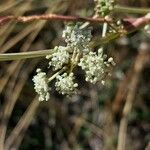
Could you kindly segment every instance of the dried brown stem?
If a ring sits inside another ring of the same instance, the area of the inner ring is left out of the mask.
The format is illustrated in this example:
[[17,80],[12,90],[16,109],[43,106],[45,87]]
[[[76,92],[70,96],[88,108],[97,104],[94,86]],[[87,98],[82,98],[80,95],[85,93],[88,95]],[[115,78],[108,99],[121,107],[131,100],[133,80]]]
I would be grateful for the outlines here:
[[146,43],[142,43],[141,46],[140,51],[136,59],[134,66],[133,72],[133,76],[129,85],[128,90],[126,101],[124,106],[123,111],[122,117],[120,123],[118,138],[118,145],[117,150],[125,150],[126,144],[127,127],[128,123],[128,115],[130,114],[135,97],[139,81],[139,78],[142,70],[145,64],[149,61],[150,57],[149,52],[149,47]]
[[128,90],[127,87],[131,79],[132,74],[133,72],[133,68],[129,69],[127,73],[125,78],[119,83],[118,90],[113,102],[112,106],[112,110],[114,114],[116,114],[120,112],[122,107],[121,107],[124,101],[124,99]]
[[34,116],[37,109],[39,105],[38,97],[35,97],[35,98],[26,111],[19,121],[15,128],[13,130],[10,135],[7,139],[5,145],[5,150],[9,150],[10,148],[10,147],[15,145],[16,141],[20,140],[20,139],[26,131],[28,127],[29,126],[31,121],[32,121],[33,117]]

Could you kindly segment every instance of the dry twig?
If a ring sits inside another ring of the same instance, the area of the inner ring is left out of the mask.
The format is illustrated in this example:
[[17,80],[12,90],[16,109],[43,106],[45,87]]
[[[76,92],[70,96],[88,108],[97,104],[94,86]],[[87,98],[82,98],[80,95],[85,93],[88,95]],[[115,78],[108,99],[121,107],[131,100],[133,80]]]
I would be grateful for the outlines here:
[[142,43],[140,49],[139,53],[135,61],[134,67],[133,74],[131,81],[129,85],[128,90],[126,101],[124,106],[123,111],[122,117],[120,123],[118,138],[118,145],[117,150],[125,150],[126,138],[127,133],[128,117],[130,113],[132,108],[133,102],[135,98],[136,93],[139,81],[140,75],[141,72],[144,66],[149,60],[150,59],[149,46],[147,43]]

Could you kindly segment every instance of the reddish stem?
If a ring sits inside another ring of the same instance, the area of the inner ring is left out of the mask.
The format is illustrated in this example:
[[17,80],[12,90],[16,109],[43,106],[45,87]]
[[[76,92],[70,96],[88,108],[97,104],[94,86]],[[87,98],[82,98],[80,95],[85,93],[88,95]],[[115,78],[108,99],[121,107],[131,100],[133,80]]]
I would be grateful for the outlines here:
[[[4,16],[0,17],[0,26],[5,24],[12,20],[19,22],[23,22],[23,23],[32,21],[37,20],[46,20],[53,21],[51,20],[60,21],[65,21],[82,22],[87,22],[87,21],[91,23],[101,23],[108,22],[110,23],[114,21],[111,19],[99,18],[86,17],[76,16],[68,16],[53,14],[45,14],[43,15],[39,15],[23,16]],[[131,32],[139,28],[148,24],[150,24],[150,18],[142,17],[138,18],[126,18],[122,19],[124,23],[125,28],[127,32]]]

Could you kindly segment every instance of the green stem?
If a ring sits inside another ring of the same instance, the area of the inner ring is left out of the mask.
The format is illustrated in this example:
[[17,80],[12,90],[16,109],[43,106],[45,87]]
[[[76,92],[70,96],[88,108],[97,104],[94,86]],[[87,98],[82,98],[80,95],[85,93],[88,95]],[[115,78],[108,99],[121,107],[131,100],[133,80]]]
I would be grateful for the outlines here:
[[[108,25],[106,22],[103,24],[102,34],[102,38],[106,36]],[[100,51],[103,51],[104,50],[104,46],[103,45],[100,49]]]
[[25,59],[30,58],[43,57],[47,55],[53,54],[54,51],[52,49],[48,49],[48,50],[32,51],[26,52],[12,53],[8,53],[0,54],[0,61],[4,61],[17,60]]
[[148,8],[142,8],[130,7],[126,7],[117,5],[116,7],[115,5],[114,11],[116,12],[129,13],[141,14],[145,14],[150,13],[150,9]]
[[67,67],[63,67],[62,69],[57,72],[48,79],[48,82],[50,82],[54,79],[55,79],[57,75],[61,74],[63,72],[67,69]]
[[98,37],[94,38],[94,39],[90,44],[90,46],[94,48],[94,47],[98,46],[102,46],[110,42],[115,40],[116,39],[120,37],[120,34],[118,33],[115,33],[108,35],[104,37],[100,37],[102,36]]

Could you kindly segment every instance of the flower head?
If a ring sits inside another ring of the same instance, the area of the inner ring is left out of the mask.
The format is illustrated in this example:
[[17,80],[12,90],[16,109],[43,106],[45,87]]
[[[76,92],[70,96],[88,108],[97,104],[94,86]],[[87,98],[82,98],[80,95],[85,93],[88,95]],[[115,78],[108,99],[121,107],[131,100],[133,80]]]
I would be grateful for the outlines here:
[[72,25],[67,25],[66,29],[63,32],[63,33],[62,37],[66,39],[65,40],[67,44],[67,46],[74,48],[72,49],[76,48],[78,50],[85,52],[89,52],[89,42],[90,42],[92,37],[91,32],[91,28],[81,28],[79,25],[79,24],[74,25],[76,26]]
[[34,86],[35,91],[39,94],[39,101],[44,101],[44,100],[48,101],[50,97],[48,90],[49,92],[48,81],[48,80],[46,76],[46,73],[41,71],[41,69],[37,69],[37,76],[36,74],[33,78]]
[[50,59],[49,66],[52,66],[54,70],[56,70],[61,69],[63,65],[68,63],[69,61],[69,56],[70,58],[69,54],[69,50],[68,47],[59,46],[58,48],[57,45],[54,49],[56,52],[49,56],[48,54],[46,57],[48,59]]
[[96,52],[90,52],[82,57],[80,60],[80,63],[77,65],[81,66],[81,68],[85,71],[86,75],[86,81],[88,81],[92,83],[96,83],[98,81],[102,81],[103,84],[103,80],[105,72],[110,65],[110,64],[114,64],[113,59],[111,58],[108,59],[108,61],[103,60],[106,58],[104,54],[104,57],[101,50],[101,53],[100,50],[97,56]]
[[112,10],[114,6],[114,2],[116,1],[113,0],[95,0],[96,4],[95,10],[97,14],[101,16],[101,15],[104,16],[109,15]]
[[75,90],[78,85],[77,83],[74,83],[74,75],[75,74],[71,73],[69,75],[66,73],[62,74],[64,75],[58,75],[56,78],[56,83],[55,84],[57,92],[58,91],[62,94],[64,95],[65,94],[69,95],[75,92]]

